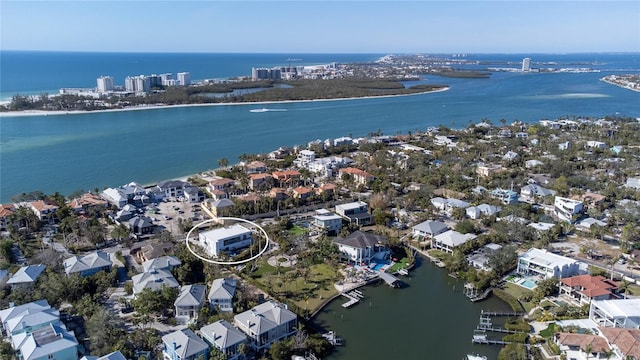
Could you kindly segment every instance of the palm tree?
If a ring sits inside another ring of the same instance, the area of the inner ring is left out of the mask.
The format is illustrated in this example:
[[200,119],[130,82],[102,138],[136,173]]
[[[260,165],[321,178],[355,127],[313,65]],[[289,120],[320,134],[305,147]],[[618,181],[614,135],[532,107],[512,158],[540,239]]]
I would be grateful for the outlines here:
[[226,168],[228,166],[229,162],[227,158],[225,157],[224,157],[218,160],[218,166],[222,168]]

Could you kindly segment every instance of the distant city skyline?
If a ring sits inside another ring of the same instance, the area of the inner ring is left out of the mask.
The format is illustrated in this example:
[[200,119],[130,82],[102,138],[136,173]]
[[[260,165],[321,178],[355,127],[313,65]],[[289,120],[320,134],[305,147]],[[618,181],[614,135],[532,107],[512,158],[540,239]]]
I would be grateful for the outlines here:
[[640,52],[640,1],[339,1],[147,1],[13,1],[1,0],[0,5],[0,46],[2,50],[141,52],[318,53],[529,53],[614,52]]

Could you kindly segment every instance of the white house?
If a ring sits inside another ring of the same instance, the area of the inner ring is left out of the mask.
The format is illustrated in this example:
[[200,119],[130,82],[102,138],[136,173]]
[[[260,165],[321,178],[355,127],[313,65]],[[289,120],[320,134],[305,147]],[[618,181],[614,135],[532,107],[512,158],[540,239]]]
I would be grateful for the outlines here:
[[285,305],[272,301],[268,301],[257,306],[234,317],[234,325],[248,336],[251,340],[252,345],[258,350],[262,350],[269,347],[274,342],[286,338],[295,334],[297,330],[297,318],[296,314],[288,310]]
[[199,244],[205,249],[209,255],[216,257],[222,251],[232,251],[250,246],[253,242],[251,230],[239,224],[235,224],[228,227],[215,229],[203,232],[199,234]]
[[552,196],[556,194],[556,191],[545,188],[537,184],[529,184],[522,187],[520,191],[520,196],[526,201],[535,201],[536,198],[544,197],[548,196]]
[[431,239],[431,247],[448,253],[452,254],[455,248],[463,244],[468,241],[475,239],[477,236],[473,234],[462,234],[454,230],[449,230],[436,236]]
[[426,239],[431,238],[450,229],[448,227],[444,222],[428,220],[416,225],[412,227],[412,234],[414,238],[421,239]]
[[201,357],[207,360],[209,352],[209,347],[207,343],[199,337],[191,330],[187,328],[187,329],[178,330],[163,336],[162,338],[163,346],[163,360],[199,360]]
[[321,210],[317,210],[315,215],[311,218],[313,218],[312,226],[321,231],[325,231],[329,234],[337,234],[341,230],[343,218],[326,210],[322,211]]
[[640,329],[640,298],[636,298],[634,299],[602,300],[593,300],[591,303],[589,313],[589,318],[600,326],[605,327],[636,329]]
[[221,278],[213,280],[208,296],[209,305],[212,311],[233,312],[233,299],[235,295],[237,283],[236,279],[230,278]]
[[556,196],[554,202],[554,214],[562,220],[570,223],[574,222],[573,216],[582,213],[584,204],[580,201],[562,197]]
[[206,286],[194,284],[195,285],[186,285],[181,287],[179,294],[174,303],[175,309],[175,317],[178,323],[185,324],[191,320],[196,319],[200,310],[204,305],[206,298]]
[[152,269],[153,270],[132,276],[133,290],[134,295],[141,293],[146,287],[152,291],[160,291],[164,287],[178,288],[179,284],[170,271],[166,270]]
[[9,285],[13,288],[28,288],[34,285],[37,279],[47,266],[40,264],[38,265],[30,265],[22,267],[14,274],[10,278],[7,282],[7,285]]
[[202,337],[210,346],[215,348],[222,352],[227,360],[237,360],[241,358],[240,345],[249,343],[248,342],[247,336],[242,332],[223,319],[216,322],[205,326],[200,329],[200,333]]
[[624,186],[628,188],[632,188],[638,190],[640,190],[640,178],[627,178],[626,182]]
[[355,223],[358,225],[367,225],[371,224],[372,220],[372,216],[368,212],[368,204],[361,201],[336,205],[335,208],[335,212],[342,217],[351,223]]
[[83,277],[92,275],[100,271],[108,271],[111,269],[112,263],[110,259],[109,254],[101,251],[96,251],[83,256],[75,256],[65,259],[63,263],[64,269],[67,276],[76,273]]
[[182,265],[182,263],[177,257],[173,256],[159,256],[161,257],[154,258],[143,262],[142,266],[145,272],[148,272],[154,269],[159,270],[171,270],[176,267]]
[[386,239],[384,236],[376,235],[372,233],[367,233],[356,231],[344,238],[338,237],[333,240],[342,256],[344,258],[351,262],[358,264],[368,264],[374,258],[382,258],[387,254]]
[[474,219],[478,219],[484,216],[490,216],[495,215],[502,210],[501,208],[493,205],[485,204],[481,204],[476,206],[472,206],[465,209],[466,214],[469,218]]
[[543,278],[563,278],[573,276],[580,273],[580,263],[576,260],[535,248],[531,248],[525,253],[518,257],[517,273],[529,276],[539,276]]
[[606,143],[598,141],[587,141],[586,146],[586,147],[590,148],[605,149],[606,147]]

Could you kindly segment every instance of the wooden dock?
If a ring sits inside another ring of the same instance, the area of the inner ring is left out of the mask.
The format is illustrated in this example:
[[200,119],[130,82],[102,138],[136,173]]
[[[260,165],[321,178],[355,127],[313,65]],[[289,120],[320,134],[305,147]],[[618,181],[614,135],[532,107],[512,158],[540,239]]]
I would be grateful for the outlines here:
[[527,314],[523,312],[501,312],[489,311],[481,310],[481,315],[501,317],[503,316],[508,317],[517,317],[524,316]]
[[511,343],[500,340],[494,340],[475,338],[476,337],[472,338],[472,343],[476,344],[493,345],[506,345]]
[[494,332],[507,333],[511,334],[524,333],[519,331],[505,329],[501,328],[485,327],[478,326],[477,328],[478,330],[482,330]]
[[364,297],[362,293],[358,290],[353,290],[348,293],[342,293],[341,295],[345,297],[350,301],[347,302],[342,304],[342,307],[347,308],[348,308],[357,303]]

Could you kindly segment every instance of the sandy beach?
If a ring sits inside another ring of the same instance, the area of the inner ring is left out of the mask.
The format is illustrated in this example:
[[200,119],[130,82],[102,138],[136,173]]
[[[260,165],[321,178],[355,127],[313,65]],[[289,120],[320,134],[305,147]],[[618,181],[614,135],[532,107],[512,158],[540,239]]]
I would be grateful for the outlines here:
[[199,107],[222,106],[236,106],[241,105],[248,106],[274,104],[291,103],[318,102],[354,100],[378,98],[384,98],[400,96],[410,96],[427,94],[441,92],[449,90],[449,86],[441,89],[410,94],[388,95],[360,97],[325,99],[301,100],[270,101],[262,102],[245,102],[223,103],[190,104],[168,105],[163,104],[151,105],[134,106],[123,108],[86,111],[55,111],[33,110],[16,111],[0,112],[0,118],[5,117],[47,116],[72,115],[111,112],[149,110],[184,107]]

